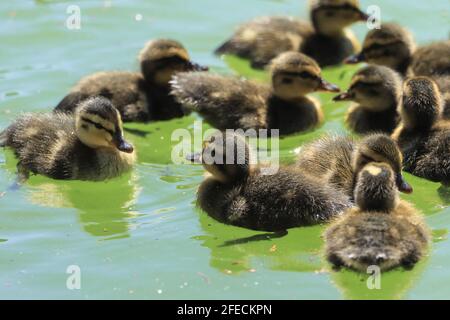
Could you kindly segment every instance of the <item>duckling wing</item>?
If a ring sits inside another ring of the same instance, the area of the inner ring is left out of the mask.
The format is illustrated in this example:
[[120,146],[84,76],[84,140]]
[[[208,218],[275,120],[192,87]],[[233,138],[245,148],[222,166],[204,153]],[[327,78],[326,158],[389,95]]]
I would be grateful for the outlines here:
[[450,75],[450,40],[433,43],[419,48],[414,54],[410,65],[410,69],[413,74],[417,76],[429,76],[446,75]]
[[73,112],[79,102],[87,98],[97,96],[102,96],[109,99],[119,111],[124,121],[145,121],[149,112],[149,100],[146,95],[144,81],[140,73],[115,71],[109,72],[100,72],[93,74],[81,79],[72,89],[70,93],[61,101],[55,109],[55,111],[68,112]]
[[66,157],[66,151],[69,150],[77,139],[75,134],[74,121],[71,116],[59,113],[53,114],[26,114],[17,119],[7,130],[7,134],[6,145],[13,149],[22,166],[35,173],[42,174],[56,178],[70,178],[72,175],[72,163],[73,159]]
[[269,87],[233,77],[225,77],[204,72],[191,72],[176,74],[171,83],[172,89],[171,94],[175,96],[176,100],[185,107],[197,112],[211,125],[221,130],[230,129],[255,129],[266,128],[267,124],[267,102],[271,91]]
[[292,50],[298,51],[302,42],[305,37],[313,33],[313,28],[309,23],[289,17],[260,17],[240,26],[233,36],[214,51],[217,54],[234,54],[243,58],[250,59],[253,68],[261,68],[268,64],[272,59],[281,53]]

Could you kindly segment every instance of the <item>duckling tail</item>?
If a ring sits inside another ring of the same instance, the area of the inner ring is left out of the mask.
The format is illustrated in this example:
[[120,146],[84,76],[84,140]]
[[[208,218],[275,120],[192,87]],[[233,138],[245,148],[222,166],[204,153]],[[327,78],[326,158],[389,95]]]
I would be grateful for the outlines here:
[[0,147],[6,147],[7,141],[7,133],[5,129],[4,131],[0,132]]
[[231,41],[230,40],[225,42],[217,48],[215,49],[214,54],[219,55],[220,55],[232,52],[234,47]]

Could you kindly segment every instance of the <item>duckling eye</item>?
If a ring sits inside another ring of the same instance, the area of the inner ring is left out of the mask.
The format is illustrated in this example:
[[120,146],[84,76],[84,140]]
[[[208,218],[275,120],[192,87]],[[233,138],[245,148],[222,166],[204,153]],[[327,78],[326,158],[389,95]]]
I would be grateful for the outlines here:
[[96,123],[94,123],[94,126],[98,129],[103,129],[103,128],[100,124]]
[[328,17],[332,17],[336,14],[334,13],[336,12],[329,10],[325,12],[325,15]]
[[293,79],[291,78],[283,78],[282,81],[283,84],[291,84],[293,83]]

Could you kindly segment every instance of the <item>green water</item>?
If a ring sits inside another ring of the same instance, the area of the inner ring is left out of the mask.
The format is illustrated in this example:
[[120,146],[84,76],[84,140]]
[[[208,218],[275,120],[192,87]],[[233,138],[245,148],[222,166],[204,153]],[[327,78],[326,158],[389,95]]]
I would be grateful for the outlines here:
[[[194,116],[146,125],[127,125],[127,129],[139,129],[140,135],[128,132],[127,136],[137,147],[139,160],[133,172],[120,178],[103,183],[57,182],[36,175],[20,190],[0,195],[0,298],[114,298],[164,299],[171,298],[322,299],[367,298],[450,298],[450,245],[447,235],[450,224],[450,196],[439,185],[406,175],[416,191],[406,198],[423,211],[433,232],[434,239],[430,254],[411,271],[392,271],[382,275],[381,290],[367,290],[366,276],[347,271],[331,272],[321,257],[323,226],[293,229],[284,237],[277,237],[217,223],[195,208],[195,192],[202,180],[203,168],[191,165],[175,165],[171,163],[171,132],[177,128],[193,129]],[[231,58],[223,61],[211,54],[212,50],[229,35],[236,24],[258,15],[271,14],[298,14],[306,18],[306,0],[211,0],[77,1],[81,8],[81,30],[69,30],[65,27],[66,9],[72,1],[0,1],[0,129],[4,127],[23,111],[49,111],[81,76],[100,70],[137,70],[136,54],[147,40],[157,37],[171,37],[182,41],[190,51],[193,59],[210,66],[213,72],[228,73],[236,72],[265,81],[266,74],[251,71],[244,62]],[[363,6],[379,3],[384,20],[396,20],[412,29],[419,43],[448,37],[450,21],[448,0],[413,1],[361,0]],[[287,137],[280,141],[282,161],[291,161],[298,146],[328,131],[343,131],[342,118],[348,105],[331,103],[331,95],[320,95],[328,121],[318,130],[312,133]],[[5,190],[15,178],[15,159],[10,151],[0,151],[0,190]],[[325,78],[345,88],[355,67],[324,70]],[[66,268],[77,264],[81,270],[81,290],[66,289]],[[353,28],[361,40],[366,30],[362,24]]]

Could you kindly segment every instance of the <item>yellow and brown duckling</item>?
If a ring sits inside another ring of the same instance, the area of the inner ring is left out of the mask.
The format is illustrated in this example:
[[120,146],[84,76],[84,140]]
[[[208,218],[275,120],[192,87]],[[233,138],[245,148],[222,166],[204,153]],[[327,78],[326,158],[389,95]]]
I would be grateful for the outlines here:
[[395,141],[387,135],[378,133],[365,136],[362,140],[356,141],[350,137],[344,136],[325,136],[302,147],[300,154],[294,166],[302,172],[306,173],[324,185],[329,185],[336,189],[341,191],[352,198],[357,175],[368,162],[376,162],[388,164],[396,174],[396,183],[398,188],[401,192],[410,193],[413,191],[411,187],[404,179],[401,172],[402,166],[402,155]]
[[443,102],[438,88],[435,82],[429,78],[425,77],[416,77],[406,80],[404,85],[402,102],[399,107],[399,112],[401,116],[401,122],[392,135],[393,139],[396,140],[402,151],[404,159],[403,165],[405,170],[415,175],[434,181],[446,184],[450,184],[450,121],[442,119],[442,108]]
[[341,63],[344,58],[358,50],[359,46],[355,37],[346,27],[358,21],[366,21],[368,17],[365,13],[361,11],[357,0],[313,0],[310,6],[310,13],[311,23],[290,17],[260,17],[240,26],[231,38],[216,49],[216,54],[233,54],[249,60],[254,68],[262,68],[278,55],[287,51],[300,51],[314,58],[322,67]]
[[230,129],[280,129],[279,134],[284,135],[311,129],[318,125],[323,119],[323,114],[319,102],[306,96],[306,94],[320,90],[335,92],[339,92],[339,88],[323,79],[321,75],[321,69],[314,60],[303,54],[296,52],[285,52],[273,60],[271,65],[272,87],[233,77],[228,77],[202,72],[181,73],[175,76],[172,85],[172,93],[181,104],[199,113],[210,125],[221,130]]
[[24,180],[31,173],[44,175],[56,179],[101,180],[115,177],[131,169],[135,159],[134,147],[124,139],[120,114],[107,98],[100,97],[94,97],[81,102],[74,116],[62,113],[26,114],[20,117],[0,134],[0,146],[12,148],[19,161],[18,166],[19,173]]
[[339,214],[351,206],[349,198],[342,193],[334,190],[328,186],[320,184],[297,171],[280,168],[275,172],[268,171],[264,174],[263,167],[255,165],[252,160],[249,147],[243,137],[227,130],[226,132],[218,132],[206,140],[201,154],[192,157],[191,161],[202,163],[209,175],[199,187],[197,204],[204,211],[213,218],[223,223],[257,230],[272,231],[281,231],[289,228],[322,223]]
[[398,192],[396,188],[396,176],[391,167],[382,163],[369,163],[359,172],[354,194],[356,207],[349,209],[328,227],[324,234],[326,243],[325,250],[327,260],[336,268],[345,267],[366,273],[368,267],[376,265],[383,271],[402,266],[408,269],[412,267],[422,258],[426,251],[430,240],[430,235],[421,215],[412,205],[405,201],[399,199]]
[[393,23],[383,23],[379,29],[374,29],[368,32],[364,40],[361,52],[347,58],[345,62],[350,63],[366,62],[372,64],[383,65],[391,68],[397,71],[403,75],[429,76],[450,75],[450,40],[446,40],[433,43],[419,47],[416,51],[416,45],[412,35],[408,30],[397,24]]
[[147,43],[140,53],[139,58],[141,72],[114,71],[108,72],[99,72],[83,78],[72,88],[70,93],[57,105],[55,111],[72,113],[80,101],[93,96],[102,96],[110,99],[119,111],[124,122],[142,122],[162,120],[166,120],[183,116],[184,112],[179,104],[170,95],[170,87],[169,82],[172,76],[178,72],[207,69],[192,62],[185,48],[177,41],[165,39],[157,39]]
[[333,99],[335,101],[354,101],[355,103],[350,106],[346,116],[346,125],[358,134],[365,134],[377,132],[391,133],[396,128],[398,121],[397,105],[401,97],[402,85],[402,80],[399,74],[387,67],[374,65],[370,65],[356,72],[352,79],[349,89],[345,92],[340,94]]

